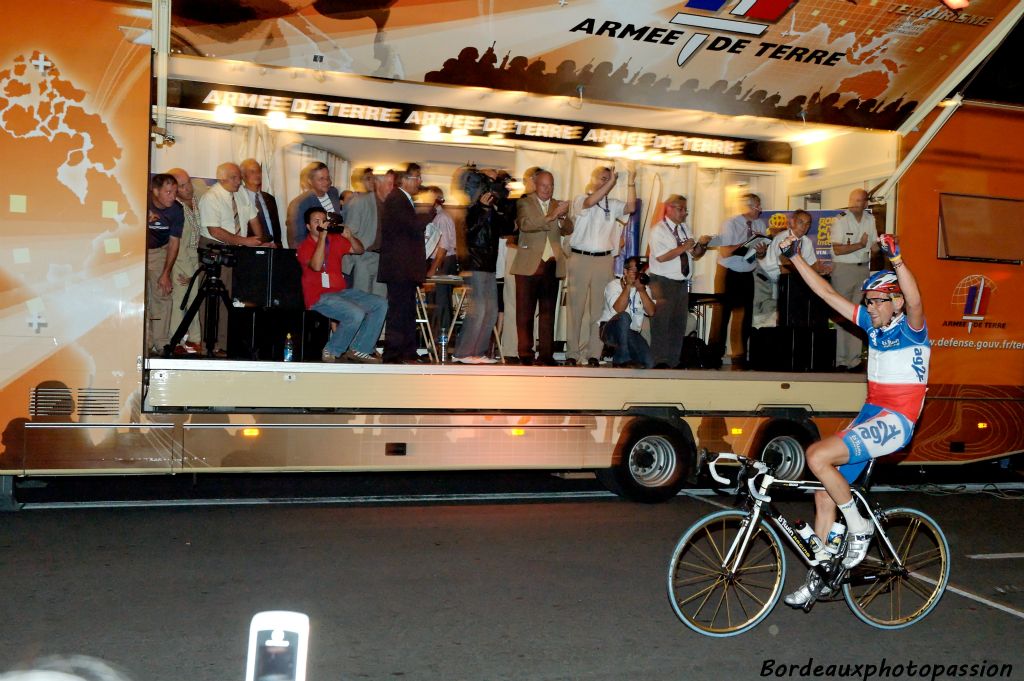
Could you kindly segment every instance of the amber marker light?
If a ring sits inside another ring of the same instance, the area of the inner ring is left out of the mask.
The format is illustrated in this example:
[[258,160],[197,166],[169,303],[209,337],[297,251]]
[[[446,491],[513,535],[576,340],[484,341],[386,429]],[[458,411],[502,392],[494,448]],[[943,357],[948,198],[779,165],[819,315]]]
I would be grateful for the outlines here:
[[260,434],[260,428],[249,427],[251,428],[244,428],[242,431],[243,436],[250,438],[258,437]]
[[738,427],[734,427],[730,429],[730,434],[734,436],[738,436],[743,434],[743,429]]
[[978,422],[977,424],[977,428],[980,429],[987,429],[990,425],[986,422]]
[[525,435],[525,429],[519,428],[513,428],[511,431],[511,435],[518,437],[521,436]]

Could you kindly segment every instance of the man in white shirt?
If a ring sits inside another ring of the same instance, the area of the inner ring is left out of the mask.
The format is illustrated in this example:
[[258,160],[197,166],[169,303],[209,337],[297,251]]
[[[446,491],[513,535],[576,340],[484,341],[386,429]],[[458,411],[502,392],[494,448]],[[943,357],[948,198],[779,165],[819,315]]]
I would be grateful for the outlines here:
[[[833,223],[831,231],[831,243],[833,267],[831,285],[841,295],[855,304],[859,304],[863,296],[861,285],[870,273],[870,261],[872,250],[877,250],[875,219],[867,210],[868,194],[864,189],[854,189],[849,196],[847,211]],[[836,369],[859,370],[862,360],[863,343],[859,334],[849,332],[840,326],[837,331]]]
[[255,247],[264,245],[262,229],[258,219],[256,209],[246,192],[240,191],[242,184],[240,167],[236,164],[231,162],[219,165],[216,172],[218,182],[206,192],[200,200],[201,230],[200,247],[209,246],[211,243]]
[[649,288],[641,283],[639,276],[640,257],[633,256],[625,260],[623,278],[613,278],[604,289],[603,313],[599,319],[600,337],[603,343],[614,348],[613,366],[627,368],[650,368],[653,364],[650,349],[640,332],[644,317],[655,314],[656,304]]
[[[593,171],[586,195],[579,195],[574,199],[571,212],[575,229],[570,238],[567,265],[567,285],[568,291],[566,364],[575,365],[585,358],[589,366],[599,366],[602,343],[596,328],[596,321],[602,313],[604,304],[602,293],[608,281],[613,275],[614,258],[619,252],[623,228],[621,220],[634,211],[636,206],[635,169],[631,164],[628,170],[628,189],[626,202],[608,196],[618,180],[614,167],[598,167]],[[583,325],[584,314],[589,311],[590,326]]]
[[[437,186],[425,187],[423,202],[430,202],[435,213],[432,221],[441,236],[433,253],[428,255],[428,263],[427,278],[438,276],[448,276],[458,274],[455,225],[452,217],[444,208],[445,199],[443,190]],[[433,303],[433,309],[431,313],[431,326],[435,340],[439,339],[442,332],[446,335],[452,319],[452,294],[453,286],[449,284],[436,284],[433,291],[427,292],[428,303]]]
[[[775,236],[768,247],[764,258],[757,261],[758,268],[755,272],[754,287],[754,327],[777,327],[777,313],[778,285],[782,266],[790,264],[789,259],[782,255],[780,247],[781,242],[791,236],[799,238],[807,234],[813,219],[807,211],[797,210],[792,213],[789,229],[782,231]],[[818,273],[824,275],[831,270],[817,260],[812,239],[799,239],[800,254],[804,261],[815,268]]]
[[726,221],[719,235],[719,256],[718,265],[724,272],[724,285],[722,306],[712,333],[712,356],[725,358],[729,337],[729,322],[737,309],[742,309],[741,342],[740,352],[730,360],[734,365],[745,366],[752,321],[753,295],[755,261],[765,256],[768,240],[761,241],[751,248],[744,246],[754,235],[767,235],[767,226],[761,216],[761,199],[755,194],[746,194],[741,197],[744,212]]
[[[255,207],[245,191],[240,191],[242,185],[241,172],[237,164],[229,162],[218,166],[216,173],[218,182],[203,195],[199,203],[201,226],[199,248],[206,248],[217,245],[256,247],[273,247],[273,242],[265,243]],[[218,315],[218,347],[222,350],[226,349],[227,333],[227,310]],[[231,267],[222,267],[221,278],[230,295],[232,279]]]
[[693,274],[694,261],[704,256],[711,235],[706,235],[695,241],[693,231],[685,222],[688,213],[686,197],[673,193],[664,203],[665,217],[651,228],[649,239],[650,258],[648,272],[651,280],[650,287],[657,304],[651,323],[651,353],[655,368],[675,368],[680,362],[688,315],[689,283]]

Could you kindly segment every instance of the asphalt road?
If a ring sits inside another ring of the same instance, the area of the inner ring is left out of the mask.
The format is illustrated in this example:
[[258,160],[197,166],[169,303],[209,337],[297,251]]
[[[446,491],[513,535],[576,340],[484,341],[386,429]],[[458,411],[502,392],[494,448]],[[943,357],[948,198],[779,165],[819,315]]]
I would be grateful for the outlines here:
[[[399,505],[278,505],[221,507],[28,510],[0,515],[0,623],[0,669],[50,653],[89,653],[121,665],[135,681],[226,681],[243,677],[249,619],[258,611],[280,609],[302,611],[311,617],[309,681],[350,679],[525,680],[647,680],[801,678],[800,672],[778,676],[779,665],[829,664],[1012,665],[1011,678],[1024,678],[1021,626],[1024,622],[1024,540],[1018,526],[1021,501],[974,494],[937,497],[920,494],[878,494],[884,506],[907,505],[926,511],[943,525],[953,550],[953,586],[1008,608],[1010,612],[950,591],[929,618],[905,630],[885,633],[858,622],[843,602],[819,604],[809,615],[780,605],[755,631],[729,639],[710,639],[688,631],[675,617],[665,595],[667,563],[676,540],[688,525],[725,498],[681,496],[666,504],[648,506],[607,498],[536,503],[406,503]],[[787,592],[804,576],[791,559]],[[1018,554],[996,559],[968,558],[978,554]],[[789,501],[784,509],[809,508]]]

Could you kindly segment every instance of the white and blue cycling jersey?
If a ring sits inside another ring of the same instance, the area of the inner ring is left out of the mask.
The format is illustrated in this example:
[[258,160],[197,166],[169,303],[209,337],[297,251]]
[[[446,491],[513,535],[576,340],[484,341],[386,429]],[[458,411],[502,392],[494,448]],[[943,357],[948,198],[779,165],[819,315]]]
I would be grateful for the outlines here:
[[857,304],[851,319],[867,333],[869,345],[867,369],[868,394],[864,407],[848,428],[838,434],[843,440],[850,454],[849,462],[838,468],[851,483],[863,470],[870,459],[894,453],[908,444],[921,411],[927,387],[930,347],[926,325],[919,329],[913,329],[903,313],[899,314],[883,328],[873,328],[867,308]]

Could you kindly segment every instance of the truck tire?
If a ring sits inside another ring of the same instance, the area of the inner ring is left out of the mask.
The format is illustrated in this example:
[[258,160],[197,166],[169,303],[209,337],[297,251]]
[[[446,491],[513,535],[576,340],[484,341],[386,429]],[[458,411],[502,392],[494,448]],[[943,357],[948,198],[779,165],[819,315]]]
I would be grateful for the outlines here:
[[684,438],[667,426],[644,425],[632,428],[621,448],[621,456],[616,464],[610,468],[596,471],[597,477],[608,490],[624,498],[644,503],[659,503],[674,497],[684,485],[688,466],[693,462],[693,453],[684,445]]
[[775,477],[787,480],[803,480],[806,470],[806,449],[811,443],[810,435],[797,424],[776,423],[769,426],[761,440],[760,445],[756,450],[758,459],[772,466],[775,471]]

